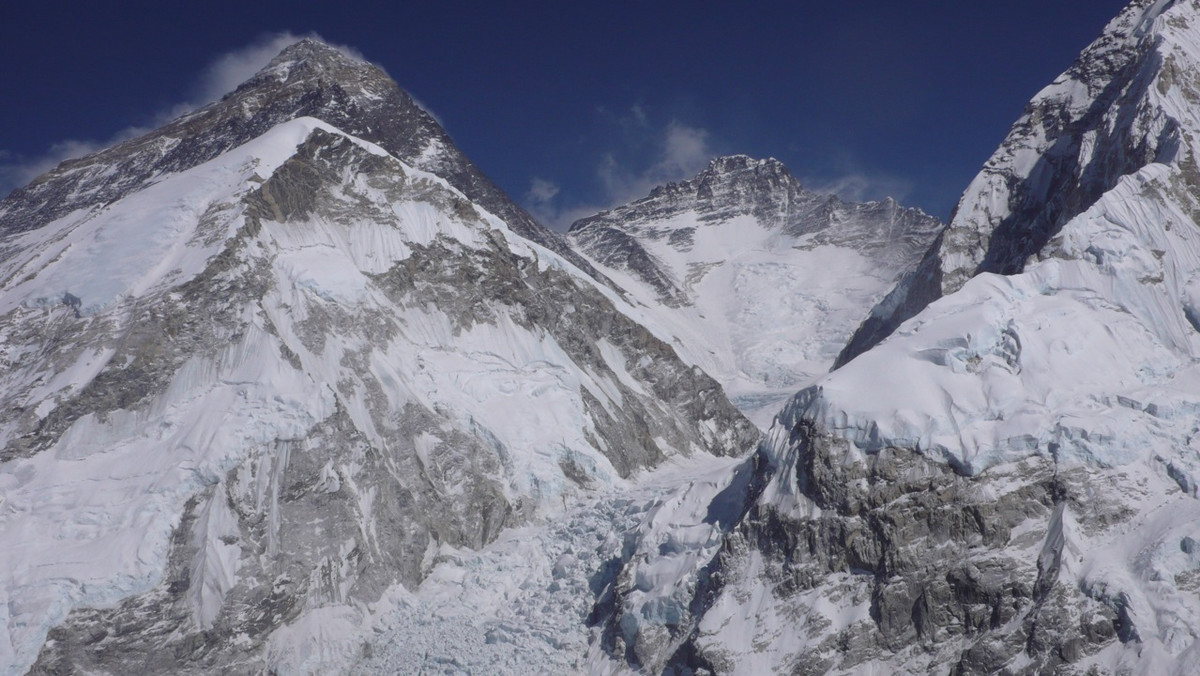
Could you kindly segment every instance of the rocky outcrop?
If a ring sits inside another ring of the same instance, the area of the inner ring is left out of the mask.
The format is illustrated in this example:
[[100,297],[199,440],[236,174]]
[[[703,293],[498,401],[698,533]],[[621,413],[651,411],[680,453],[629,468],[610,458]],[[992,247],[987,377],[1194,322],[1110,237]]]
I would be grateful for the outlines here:
[[[657,515],[638,528],[596,611],[603,647],[616,663],[654,671],[854,673],[880,668],[901,673],[1008,674],[1191,673],[1200,655],[1200,602],[1194,593],[1200,562],[1193,546],[1198,529],[1196,415],[1200,408],[1199,336],[1191,319],[1200,273],[1197,85],[1179,74],[1200,63],[1200,9],[1194,2],[1133,2],[1065,78],[1040,94],[1013,138],[963,199],[958,216],[901,290],[930,294],[922,308],[899,292],[885,300],[873,318],[895,330],[796,396],[743,471],[751,476],[684,508],[665,498]],[[672,548],[660,548],[664,522],[699,527],[705,507],[741,517]],[[886,314],[906,307],[917,314],[902,324]],[[1085,118],[1098,129],[1070,131],[1071,121]],[[1004,274],[973,275],[979,265]]]
[[851,673],[879,663],[899,671],[963,674],[1024,673],[1088,673],[1089,664],[1114,664],[1113,654],[1140,641],[1129,597],[1108,586],[1076,577],[1087,565],[1082,540],[1119,540],[1139,519],[1119,481],[1106,470],[1034,458],[973,478],[907,449],[888,446],[865,456],[843,438],[805,420],[801,396],[767,443],[739,469],[747,478],[737,479],[711,500],[739,517],[723,527],[719,547],[673,589],[645,593],[644,579],[661,579],[664,554],[644,547],[645,539],[628,548],[594,610],[604,648],[619,661],[649,673],[754,673],[771,670],[810,674]]

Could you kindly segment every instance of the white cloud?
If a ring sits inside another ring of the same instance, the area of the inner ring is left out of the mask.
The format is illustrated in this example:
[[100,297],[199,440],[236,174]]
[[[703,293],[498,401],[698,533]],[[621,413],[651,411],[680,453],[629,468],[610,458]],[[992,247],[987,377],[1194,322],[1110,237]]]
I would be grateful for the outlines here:
[[706,166],[713,154],[708,145],[708,132],[702,129],[688,126],[674,121],[667,128],[663,158],[656,167],[656,171],[670,180],[690,176]]
[[[562,204],[558,197],[560,193],[559,186],[543,179],[534,178],[524,200],[527,209],[537,218],[557,230],[564,230],[576,220],[647,196],[653,188],[666,183],[689,179],[702,170],[717,153],[711,148],[709,132],[673,119],[663,127],[654,128],[643,108],[634,104],[627,113],[611,120],[626,134],[635,133],[625,139],[624,153],[615,150],[602,154],[594,172],[602,193],[598,203]],[[631,154],[630,150],[640,150],[648,145],[657,149],[647,162],[622,161],[619,157]]]
[[[300,35],[285,31],[278,33],[266,34],[244,47],[233,50],[217,57],[206,68],[195,87],[194,103],[181,105],[196,107],[219,99],[263,68],[286,47],[306,37],[325,40],[315,33]],[[366,60],[362,54],[352,47],[325,42],[350,57],[361,60]]]
[[282,32],[261,37],[249,45],[220,55],[207,67],[194,88],[196,101],[201,104],[217,100],[262,69],[283,49],[304,37],[287,32]]
[[541,223],[546,225],[559,232],[565,232],[574,222],[583,218],[596,214],[610,207],[587,203],[563,206],[552,203],[526,204],[527,210]]
[[618,151],[610,151],[601,156],[595,171],[602,193],[600,203],[561,204],[556,198],[560,194],[559,186],[543,179],[534,178],[524,200],[527,208],[537,218],[557,230],[564,230],[576,220],[645,197],[655,187],[666,183],[688,179],[701,171],[716,154],[710,146],[708,131],[673,120],[659,129],[652,128],[643,109],[634,105],[627,115],[615,121],[626,132],[635,127],[643,130],[633,141],[633,145],[651,145],[658,149],[648,164],[621,162]]
[[639,126],[648,128],[649,124],[648,118],[643,108],[640,104],[635,104],[630,107],[630,119]]
[[448,127],[440,116],[422,100],[419,99],[410,92],[408,92],[409,96],[416,105],[433,119],[438,125],[444,129]]
[[655,161],[651,164],[640,169],[621,164],[613,153],[605,154],[596,170],[605,191],[605,208],[621,205],[646,196],[654,187],[691,178],[705,168],[716,154],[708,143],[709,133],[703,129],[672,120],[665,128],[657,133],[660,150]]
[[620,164],[612,153],[605,156],[597,171],[606,189],[608,206],[620,205],[645,196],[656,186],[690,178],[706,167],[715,154],[708,144],[708,131],[672,120],[661,133],[659,142],[661,149],[656,162],[639,170]]
[[526,195],[526,199],[533,204],[544,204],[550,202],[560,191],[559,186],[551,181],[535,177],[531,182],[530,188]]
[[554,200],[560,192],[560,188],[556,183],[542,178],[534,177],[531,181],[530,186],[524,196],[523,200],[527,209],[535,218],[544,223],[559,227],[561,216],[560,209]]
[[835,194],[844,200],[855,202],[863,202],[882,199],[889,197],[901,202],[905,200],[914,187],[911,181],[888,175],[858,171],[853,171],[831,178],[806,179],[803,182],[808,189],[818,192]]
[[[53,143],[41,154],[31,158],[0,150],[0,199],[14,188],[25,185],[41,174],[52,169],[64,160],[80,157],[128,139],[143,135],[169,121],[220,98],[263,68],[285,47],[305,37],[320,37],[314,34],[297,35],[287,31],[265,35],[246,46],[219,55],[208,65],[189,89],[191,93],[188,100],[167,107],[150,116],[146,124],[128,127],[103,140],[87,140],[69,139]],[[340,45],[331,45],[340,51],[355,58],[363,58],[355,49]]]

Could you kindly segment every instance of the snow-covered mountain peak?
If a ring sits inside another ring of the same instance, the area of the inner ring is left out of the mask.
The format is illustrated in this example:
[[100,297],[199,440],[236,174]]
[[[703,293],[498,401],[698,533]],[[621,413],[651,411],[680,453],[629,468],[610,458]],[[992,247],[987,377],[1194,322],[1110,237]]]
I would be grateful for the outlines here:
[[[1155,30],[1153,23],[1170,10],[1177,18],[1189,14],[1195,16],[1200,12],[1200,8],[1187,0],[1133,0],[1126,8],[1106,26],[1103,32],[1104,36],[1125,36],[1135,38],[1140,38]],[[1096,46],[1092,45],[1085,52],[1089,51]]]
[[[759,432],[729,404],[717,382],[687,363],[638,319],[642,314],[555,252],[523,237],[442,177],[413,167],[381,146],[313,117],[299,116],[191,168],[157,176],[103,207],[64,205],[66,215],[35,229],[7,233],[0,272],[0,569],[7,571],[0,598],[0,674],[59,670],[66,663],[88,670],[161,673],[232,670],[244,661],[295,660],[290,640],[315,653],[347,655],[315,617],[337,614],[339,636],[360,636],[373,621],[366,607],[399,590],[417,588],[442,552],[483,547],[505,529],[554,516],[593,491],[623,485],[648,469],[684,457],[739,453],[754,444]],[[146,627],[149,622],[170,630],[123,630],[81,655],[75,648],[98,627]],[[204,646],[203,654],[169,648],[181,642]]]
[[648,197],[652,198],[661,195],[675,193],[686,194],[691,193],[701,196],[737,185],[765,192],[787,189],[800,186],[783,163],[773,158],[758,159],[745,155],[720,156],[710,161],[709,165],[692,179],[681,182],[674,182],[654,188]]
[[760,435],[710,376],[679,358],[665,333],[588,272],[589,264],[518,208],[457,150],[442,128],[377,67],[313,40],[296,43],[226,97],[136,139],[62,165],[0,203],[0,571],[0,674],[72,671],[171,673],[274,670],[264,665],[355,656],[381,601],[419,586],[444,554],[483,547],[507,528],[539,522],[670,461],[745,452]]
[[717,158],[695,177],[656,188],[647,197],[576,222],[567,236],[597,267],[640,302],[653,309],[665,305],[660,321],[682,340],[677,350],[718,379],[745,413],[765,427],[784,399],[825,371],[867,311],[929,245],[942,224],[918,210],[901,208],[892,200],[862,204],[845,203],[835,196],[806,190],[780,161],[736,155]]
[[[284,48],[268,65],[222,99],[183,116],[147,134],[75,160],[69,160],[0,201],[0,235],[37,229],[75,210],[95,210],[171,175],[189,170],[262,135],[281,124],[302,117],[313,117],[357,138],[375,144],[412,167],[440,176],[474,203],[503,219],[513,231],[559,254],[587,273],[597,275],[590,265],[571,250],[559,236],[539,224],[486,177],[455,145],[445,130],[379,67],[311,37]],[[0,238],[0,260],[6,255],[4,241]]]
[[282,49],[260,72],[281,72],[298,73],[307,70],[313,72],[332,69],[342,66],[359,64],[366,65],[365,61],[316,37],[309,36],[300,39]]
[[767,168],[775,172],[789,173],[787,169],[779,160],[772,157],[764,158],[756,158],[743,154],[733,154],[735,155],[720,156],[712,159],[706,169],[701,172],[700,177],[709,174],[727,174],[740,172],[748,170],[757,170],[763,168]]
[[672,218],[688,213],[694,213],[701,224],[719,224],[741,215],[753,215],[760,224],[767,227],[778,227],[797,220],[796,215],[826,203],[836,203],[836,197],[815,194],[805,190],[780,161],[773,159],[754,159],[744,154],[714,158],[707,167],[692,178],[655,187],[646,197],[576,222],[570,228],[570,232],[580,232],[606,224],[619,223],[626,229],[635,228],[639,222],[654,222],[657,227],[666,226]]
[[343,49],[328,43],[314,36],[307,36],[286,47],[268,63],[264,70],[276,69],[285,64],[305,65],[315,70],[332,67],[336,65],[359,64],[367,65],[364,60]]
[[918,269],[904,279],[876,309],[838,360],[841,365],[879,342],[906,320],[938,298],[958,290],[975,275],[987,272],[1009,275],[1021,272],[1029,262],[1055,254],[1058,234],[1064,225],[1087,210],[1124,178],[1154,163],[1183,166],[1194,163],[1194,142],[1200,135],[1200,83],[1193,75],[1200,67],[1200,40],[1197,36],[1200,8],[1197,3],[1168,0],[1136,0],[1118,15],[1066,71],[1035,95],[1000,146],[968,186],[942,236],[928,252]]
[[1063,76],[1038,93],[961,200],[956,217],[913,272],[875,310],[876,339],[857,345],[857,355],[804,391],[780,414],[757,458],[745,463],[740,521],[719,546],[694,547],[700,562],[691,572],[653,551],[669,515],[645,528],[619,579],[671,579],[667,588],[614,584],[605,649],[649,672],[698,663],[754,673],[800,669],[813,673],[901,672],[1194,674],[1200,661],[1200,547],[1200,368],[1200,78],[1200,2],[1133,2]]
[[333,87],[342,90],[347,98],[345,104],[368,105],[370,101],[380,100],[399,88],[381,68],[345,50],[314,37],[306,37],[286,47],[256,74],[240,85],[231,95],[247,97],[278,97],[278,89],[296,89],[314,92]]

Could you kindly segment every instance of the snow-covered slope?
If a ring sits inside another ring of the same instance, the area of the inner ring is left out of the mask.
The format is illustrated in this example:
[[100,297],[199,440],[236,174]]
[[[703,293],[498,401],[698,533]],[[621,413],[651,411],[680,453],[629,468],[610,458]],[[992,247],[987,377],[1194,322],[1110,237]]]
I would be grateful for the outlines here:
[[353,79],[366,68],[310,40],[290,49],[225,100],[142,138],[58,168],[0,206],[0,588],[0,662],[4,673],[94,671],[117,673],[323,671],[357,657],[376,605],[417,586],[443,554],[483,547],[510,527],[542,523],[591,493],[608,491],[671,458],[742,453],[758,436],[707,375],[679,360],[668,344],[638,321],[639,313],[568,259],[522,234],[443,177],[417,169],[384,146],[293,108],[295,101],[324,101],[316,111],[338,121],[363,113],[379,82]]
[[920,266],[904,279],[873,312],[838,359],[839,366],[889,335],[898,325],[941,296],[958,290],[971,276],[983,272],[1013,274],[1040,256],[1044,247],[1065,224],[1090,207],[1122,177],[1151,162],[1176,162],[1180,141],[1180,124],[1186,125],[1193,115],[1184,101],[1168,114],[1158,103],[1170,88],[1187,89],[1195,87],[1180,57],[1156,48],[1157,33],[1151,30],[1156,16],[1177,4],[1174,0],[1136,3],[1108,26],[1102,36],[1084,51],[1075,64],[1035,96],[1003,142],[964,193],[945,232],[928,251]]
[[[936,257],[945,296],[932,301],[884,340],[793,398],[755,457],[693,504],[669,505],[641,529],[597,612],[604,615],[601,647],[616,666],[707,668],[718,673],[1092,673],[1193,674],[1200,663],[1200,363],[1200,170],[1200,3],[1133,2],[1065,76],[1038,96],[1010,139],[966,193]],[[690,536],[664,548],[664,534],[682,531]]]
[[856,326],[904,272],[913,267],[939,231],[942,224],[917,210],[901,208],[892,200],[862,204],[845,203],[834,196],[807,191],[778,161],[735,156],[716,159],[695,178],[655,189],[648,197],[574,223],[568,238],[596,267],[654,313],[657,320],[678,339],[675,345],[683,356],[717,378],[741,409],[763,428],[792,394],[826,372]]

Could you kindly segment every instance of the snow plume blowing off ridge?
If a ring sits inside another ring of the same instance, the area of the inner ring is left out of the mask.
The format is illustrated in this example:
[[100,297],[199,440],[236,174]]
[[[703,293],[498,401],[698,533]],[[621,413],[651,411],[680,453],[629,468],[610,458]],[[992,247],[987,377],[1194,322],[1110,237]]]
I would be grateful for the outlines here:
[[[624,130],[624,136],[632,135],[638,142],[632,146],[606,152],[600,158],[595,169],[595,178],[602,196],[599,203],[564,204],[559,184],[541,177],[534,177],[524,197],[525,204],[538,219],[560,232],[566,231],[575,221],[632,201],[646,194],[656,186],[689,178],[701,170],[716,154],[708,131],[673,119],[661,128],[652,124],[639,106],[633,106],[627,115],[619,117],[617,126]],[[634,150],[645,146],[656,147],[656,155],[640,165],[626,157]]]
[[[118,131],[105,140],[66,139],[52,143],[42,154],[33,157],[19,156],[0,149],[0,199],[14,189],[24,185],[66,160],[81,157],[124,141],[144,135],[169,121],[219,99],[258,72],[286,47],[305,37],[321,39],[317,34],[297,35],[286,31],[262,36],[250,44],[227,52],[213,59],[188,89],[187,99],[158,111],[145,121],[131,125]],[[352,58],[363,60],[362,55],[351,47],[339,45],[330,45]]]

